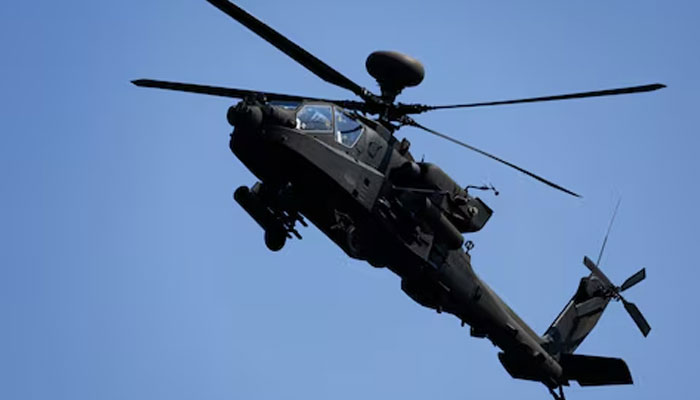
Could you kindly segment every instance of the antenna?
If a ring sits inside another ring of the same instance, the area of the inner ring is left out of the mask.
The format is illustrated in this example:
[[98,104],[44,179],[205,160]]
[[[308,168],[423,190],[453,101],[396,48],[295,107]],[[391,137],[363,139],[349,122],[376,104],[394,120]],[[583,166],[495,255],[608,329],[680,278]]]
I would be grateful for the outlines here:
[[601,261],[602,256],[604,252],[608,239],[610,233],[620,205],[621,201],[621,196],[618,200],[612,216],[603,242],[601,248],[597,261],[594,265],[599,266]]

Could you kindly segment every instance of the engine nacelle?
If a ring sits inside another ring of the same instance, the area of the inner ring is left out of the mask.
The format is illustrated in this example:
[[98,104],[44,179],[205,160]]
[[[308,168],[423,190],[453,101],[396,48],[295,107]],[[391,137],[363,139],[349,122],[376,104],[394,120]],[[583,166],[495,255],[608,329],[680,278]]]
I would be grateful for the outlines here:
[[421,184],[435,189],[445,193],[446,195],[443,201],[440,205],[446,212],[446,216],[458,231],[462,233],[475,232],[483,228],[493,213],[491,209],[482,201],[478,198],[471,196],[439,167],[433,164],[427,163],[420,163],[421,171]]
[[464,238],[460,232],[443,213],[440,208],[435,205],[430,199],[426,198],[425,201],[425,207],[422,213],[429,226],[433,229],[437,238],[442,242],[446,244],[449,249],[457,249],[461,247],[464,242]]

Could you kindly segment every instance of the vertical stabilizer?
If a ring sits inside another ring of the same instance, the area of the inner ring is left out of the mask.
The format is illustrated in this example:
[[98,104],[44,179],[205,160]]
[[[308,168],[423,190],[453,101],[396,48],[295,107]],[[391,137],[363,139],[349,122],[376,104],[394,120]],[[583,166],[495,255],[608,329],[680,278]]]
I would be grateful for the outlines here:
[[544,336],[546,341],[545,345],[550,354],[556,355],[573,353],[576,349],[580,345],[597,323],[611,298],[595,294],[600,286],[597,278],[592,274],[587,277],[582,278],[575,294],[547,330]]

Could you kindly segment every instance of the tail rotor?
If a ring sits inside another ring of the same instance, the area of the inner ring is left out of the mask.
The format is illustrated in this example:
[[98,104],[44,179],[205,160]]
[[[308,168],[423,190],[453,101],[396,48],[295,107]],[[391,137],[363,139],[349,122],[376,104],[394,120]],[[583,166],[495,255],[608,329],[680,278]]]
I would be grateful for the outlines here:
[[584,257],[583,263],[600,282],[602,286],[604,298],[622,302],[625,309],[645,337],[649,334],[651,328],[639,309],[635,304],[626,300],[621,293],[634,286],[646,278],[646,273],[645,268],[643,268],[625,280],[621,286],[614,285],[610,279],[599,268],[600,262],[616,215],[620,204],[619,199],[609,226],[598,257],[598,262],[594,263],[589,257]]

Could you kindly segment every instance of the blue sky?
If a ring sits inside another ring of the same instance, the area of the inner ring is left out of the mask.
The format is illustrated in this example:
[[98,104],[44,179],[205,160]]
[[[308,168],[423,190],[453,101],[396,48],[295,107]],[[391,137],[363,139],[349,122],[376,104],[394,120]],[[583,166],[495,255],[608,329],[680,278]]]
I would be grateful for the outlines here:
[[[148,77],[335,98],[353,95],[325,83],[202,0],[92,2],[76,1],[3,2],[0,6],[0,122],[2,142],[0,149],[0,399],[139,399],[422,398],[541,399],[549,396],[541,385],[511,379],[497,361],[496,350],[486,341],[471,338],[455,318],[419,307],[400,291],[397,276],[349,259],[313,227],[278,253],[267,252],[260,229],[230,198],[234,188],[255,180],[228,150],[227,100],[136,88],[128,81]],[[240,0],[239,4],[360,84],[375,88],[363,64],[371,50],[394,49],[413,55],[426,65],[426,78],[420,87],[406,90],[400,101],[442,104],[523,97],[662,82],[670,87],[656,93],[574,101],[431,113],[418,121],[510,160],[584,195],[581,200],[570,198],[505,167],[410,128],[398,132],[412,141],[414,154],[438,163],[463,185],[492,182],[502,194],[481,196],[496,212],[484,231],[474,235],[473,267],[536,331],[543,332],[571,295],[584,271],[582,255],[596,256],[617,197],[622,196],[621,208],[603,260],[603,269],[618,283],[644,265],[649,279],[628,292],[654,328],[644,340],[620,305],[613,304],[579,352],[627,360],[636,383],[633,387],[569,388],[569,399],[653,399],[690,394],[700,348],[694,341],[698,329],[697,306],[698,171],[699,6],[693,1],[590,1],[584,2],[448,1],[437,3],[384,0],[344,2]]]

